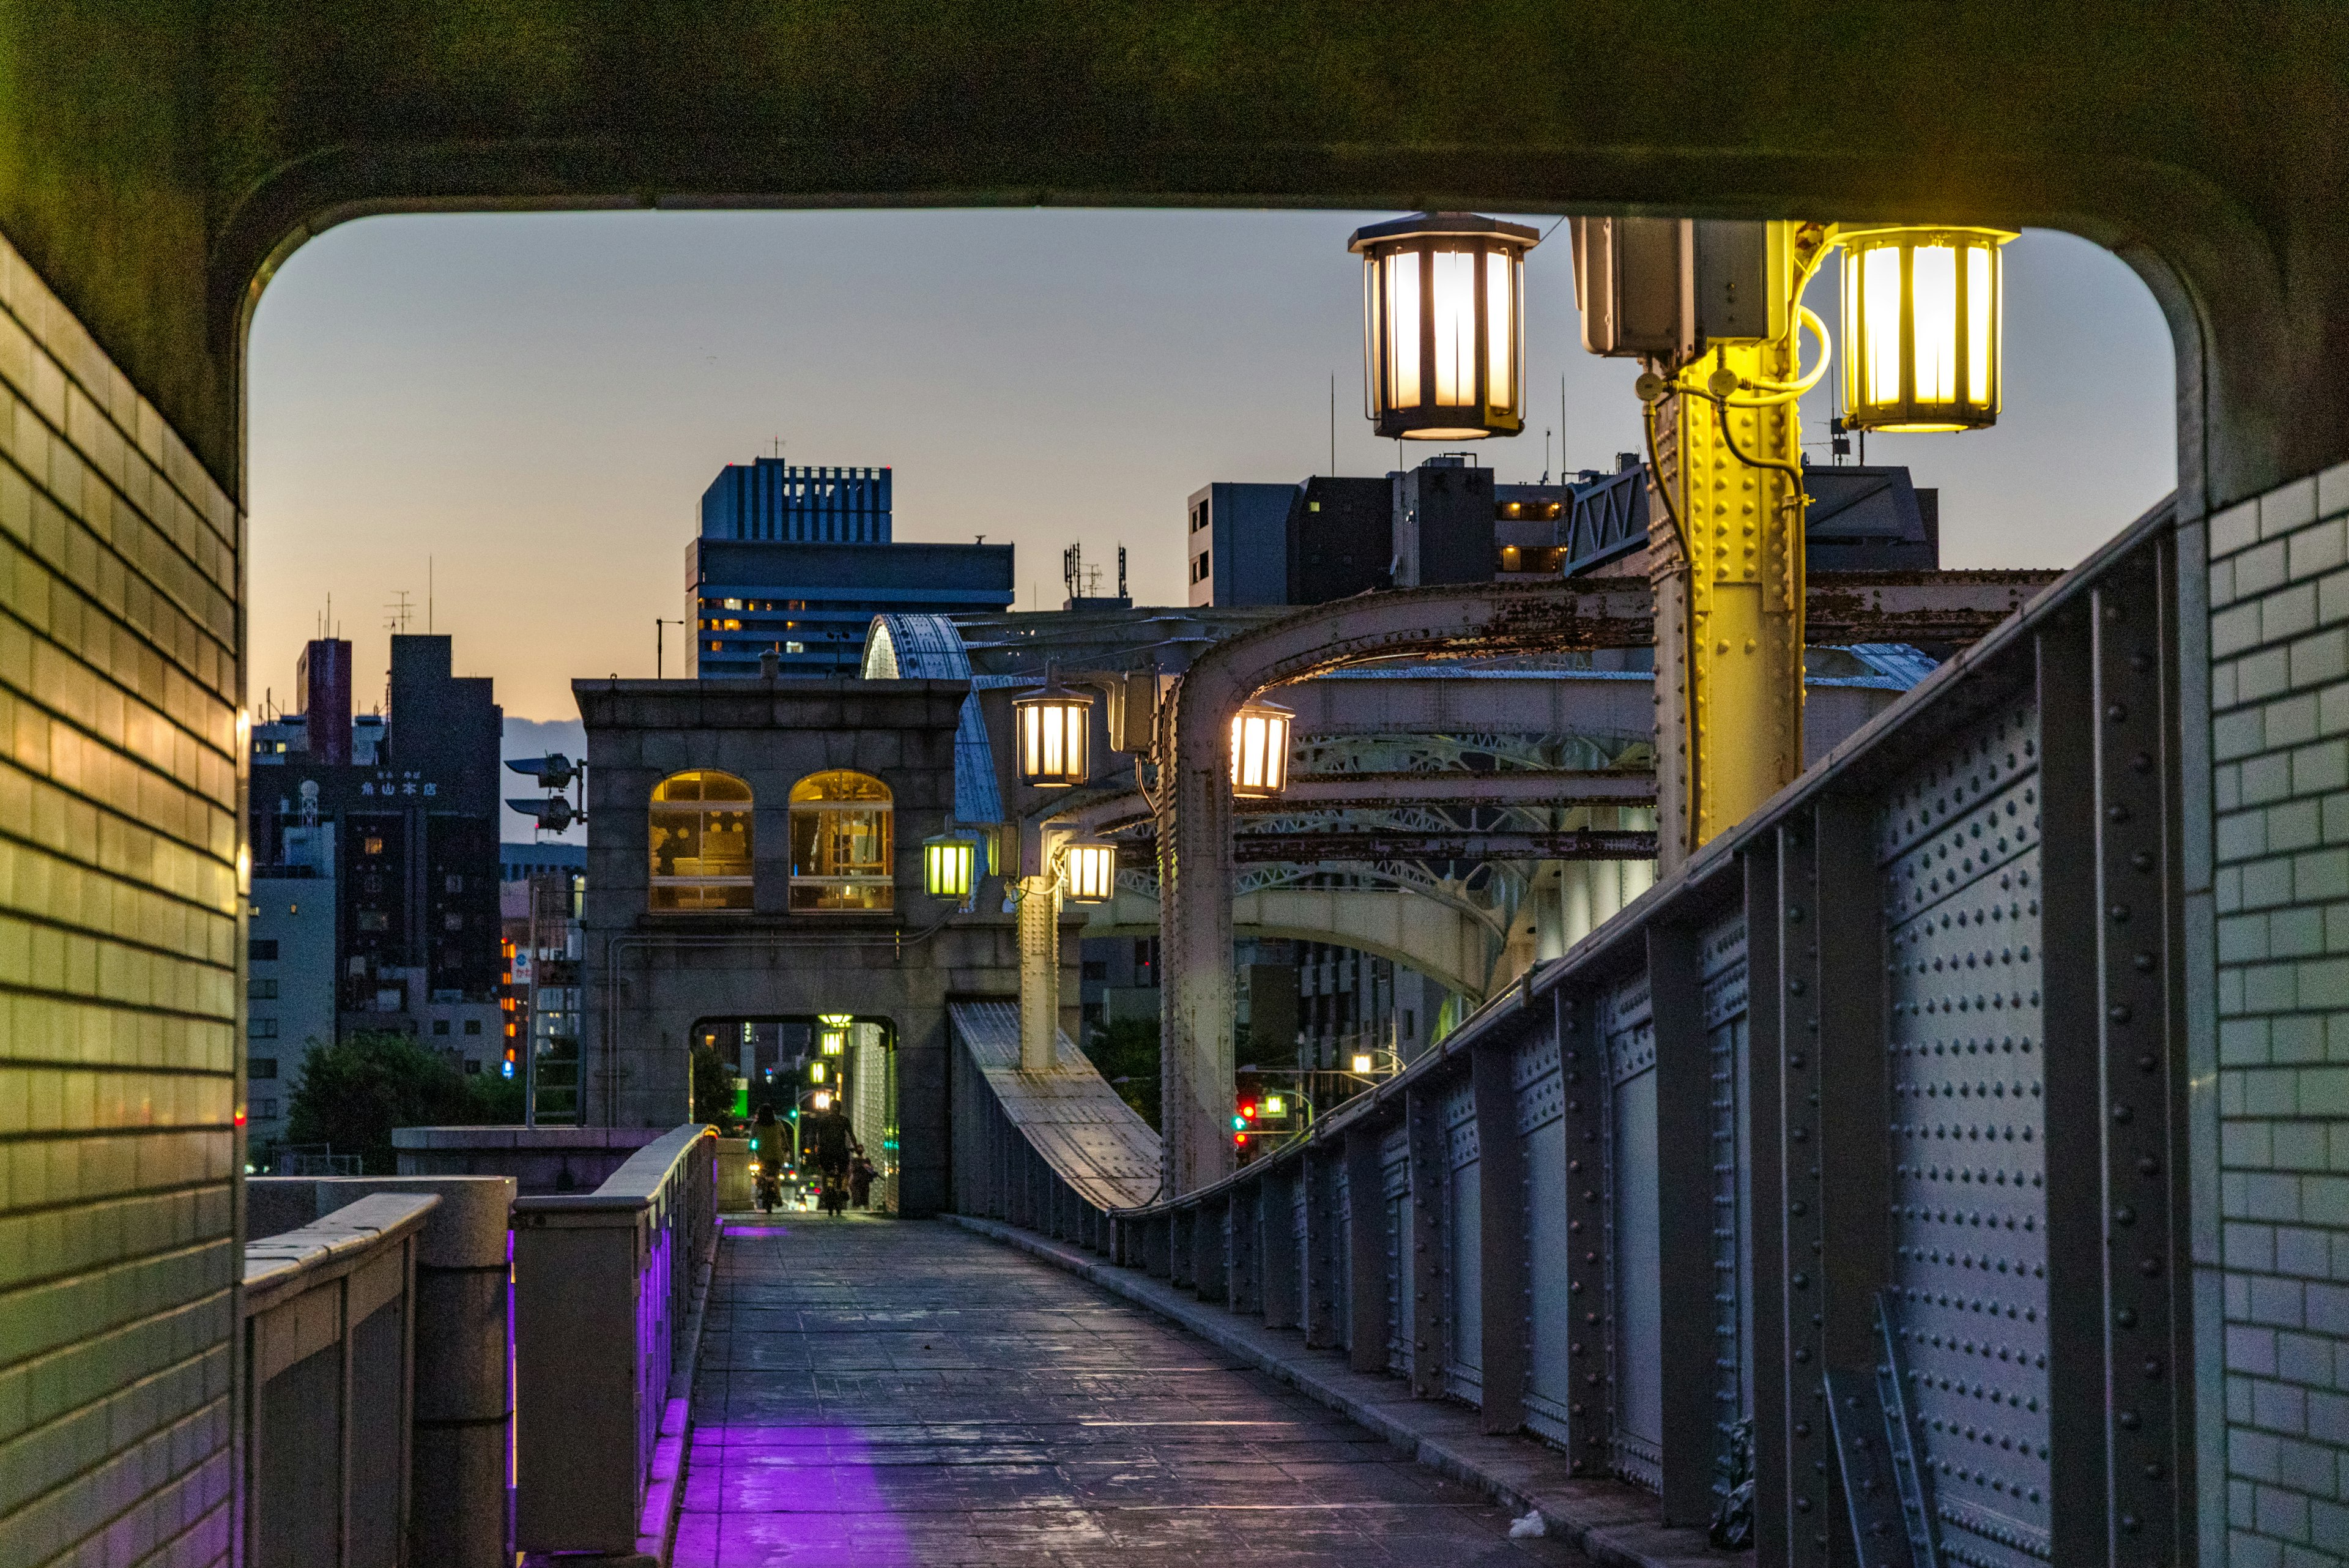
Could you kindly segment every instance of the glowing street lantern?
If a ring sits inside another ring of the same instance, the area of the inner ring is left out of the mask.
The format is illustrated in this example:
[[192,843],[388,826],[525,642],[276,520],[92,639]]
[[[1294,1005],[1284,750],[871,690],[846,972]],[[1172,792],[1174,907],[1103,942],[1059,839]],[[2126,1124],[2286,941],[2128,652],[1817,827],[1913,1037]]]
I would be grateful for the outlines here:
[[1090,775],[1089,761],[1090,715],[1093,701],[1091,696],[1063,688],[1049,668],[1044,688],[1013,701],[1019,778],[1023,784],[1038,788],[1064,788],[1085,782]]
[[1070,902],[1096,903],[1106,901],[1114,894],[1116,847],[1105,842],[1083,841],[1068,845],[1062,852],[1063,894]]
[[960,901],[970,897],[975,880],[977,844],[968,837],[941,835],[923,840],[926,888],[930,897]]
[[812,1096],[812,1105],[814,1109],[820,1112],[830,1109],[833,1096],[827,1091],[816,1091]]
[[1356,1053],[1351,1055],[1351,1070],[1355,1075],[1367,1075],[1373,1072],[1374,1059],[1372,1054],[1366,1053]]
[[1352,234],[1349,248],[1365,258],[1365,380],[1369,416],[1381,438],[1462,440],[1516,434],[1523,428],[1523,256],[1540,238],[1536,229],[1468,213],[1422,213],[1363,228]]
[[846,1033],[844,1029],[826,1029],[820,1033],[820,1048],[823,1054],[828,1056],[837,1056],[843,1054],[846,1041]]
[[1231,720],[1231,780],[1234,795],[1242,798],[1271,798],[1280,796],[1286,789],[1292,711],[1268,701],[1257,699],[1243,705]]
[[1841,234],[1846,423],[1852,428],[1898,433],[1951,431],[1988,427],[1995,422],[2001,405],[2002,246],[2017,235],[2007,230],[1946,226],[1894,226],[1844,231]]
[[1287,1115],[1285,1098],[1278,1095],[1268,1095],[1262,1103],[1263,1114],[1268,1116],[1278,1117]]
[[811,1064],[811,1081],[819,1084],[824,1082],[826,1075],[824,1063],[818,1061]]

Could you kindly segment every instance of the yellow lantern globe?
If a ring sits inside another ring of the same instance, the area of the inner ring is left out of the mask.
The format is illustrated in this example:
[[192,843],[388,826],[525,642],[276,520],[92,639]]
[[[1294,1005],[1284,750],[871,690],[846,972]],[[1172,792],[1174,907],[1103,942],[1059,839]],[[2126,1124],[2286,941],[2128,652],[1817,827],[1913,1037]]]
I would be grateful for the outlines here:
[[977,844],[968,837],[941,835],[923,840],[926,888],[930,897],[960,901],[970,897],[976,878]]
[[1985,428],[1995,423],[2001,407],[2002,247],[2018,235],[2008,230],[1961,226],[1888,225],[1841,232],[1845,421],[1851,428],[1893,433],[1942,432]]

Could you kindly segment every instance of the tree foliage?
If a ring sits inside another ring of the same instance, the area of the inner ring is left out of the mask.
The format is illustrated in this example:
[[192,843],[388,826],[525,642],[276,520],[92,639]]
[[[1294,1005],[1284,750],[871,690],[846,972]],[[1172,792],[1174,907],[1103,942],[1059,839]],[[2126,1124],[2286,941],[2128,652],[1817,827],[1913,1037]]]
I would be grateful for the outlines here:
[[1123,1019],[1094,1032],[1085,1048],[1086,1054],[1123,1100],[1154,1129],[1160,1128],[1161,1050],[1159,1025],[1155,1020]]
[[357,1033],[334,1044],[310,1044],[288,1106],[286,1143],[331,1146],[335,1153],[361,1155],[367,1174],[397,1174],[391,1134],[398,1127],[440,1125],[513,1125],[523,1121],[523,1083],[490,1074],[468,1075],[449,1057],[404,1033]]
[[725,1127],[731,1126],[734,1101],[733,1065],[711,1044],[696,1045],[690,1053],[691,1119]]

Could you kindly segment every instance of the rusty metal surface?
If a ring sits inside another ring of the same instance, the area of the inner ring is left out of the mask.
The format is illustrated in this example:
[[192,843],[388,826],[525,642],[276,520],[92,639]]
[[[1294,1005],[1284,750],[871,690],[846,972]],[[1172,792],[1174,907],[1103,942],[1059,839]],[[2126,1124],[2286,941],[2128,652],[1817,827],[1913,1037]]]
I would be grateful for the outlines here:
[[[1414,860],[1485,861],[1501,860],[1646,860],[1657,857],[1656,833],[1619,829],[1543,832],[1464,830],[1447,834],[1379,829],[1301,833],[1243,833],[1235,837],[1232,855],[1237,864],[1282,863],[1316,865],[1332,862]],[[1118,857],[1120,866],[1144,869],[1156,864],[1155,839],[1121,841]]]
[[1806,639],[1812,645],[1882,642],[1971,644],[2018,611],[2061,576],[2058,572],[2021,570],[1857,573],[1814,572],[1807,576]]

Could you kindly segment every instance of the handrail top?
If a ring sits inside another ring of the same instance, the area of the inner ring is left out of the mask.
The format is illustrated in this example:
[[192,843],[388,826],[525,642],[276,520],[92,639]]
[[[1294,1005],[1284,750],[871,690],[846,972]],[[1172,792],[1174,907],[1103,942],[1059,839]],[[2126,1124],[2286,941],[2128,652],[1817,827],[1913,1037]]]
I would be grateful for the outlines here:
[[705,1124],[696,1122],[682,1124],[638,1149],[592,1193],[550,1194],[518,1198],[512,1206],[516,1216],[528,1212],[634,1212],[648,1209],[672,1178],[678,1167],[702,1137],[715,1137],[717,1129]]
[[442,1202],[438,1195],[377,1193],[361,1199],[295,1230],[247,1241],[243,1253],[244,1313],[249,1317],[295,1288],[355,1269],[387,1244],[420,1229],[427,1216]]

